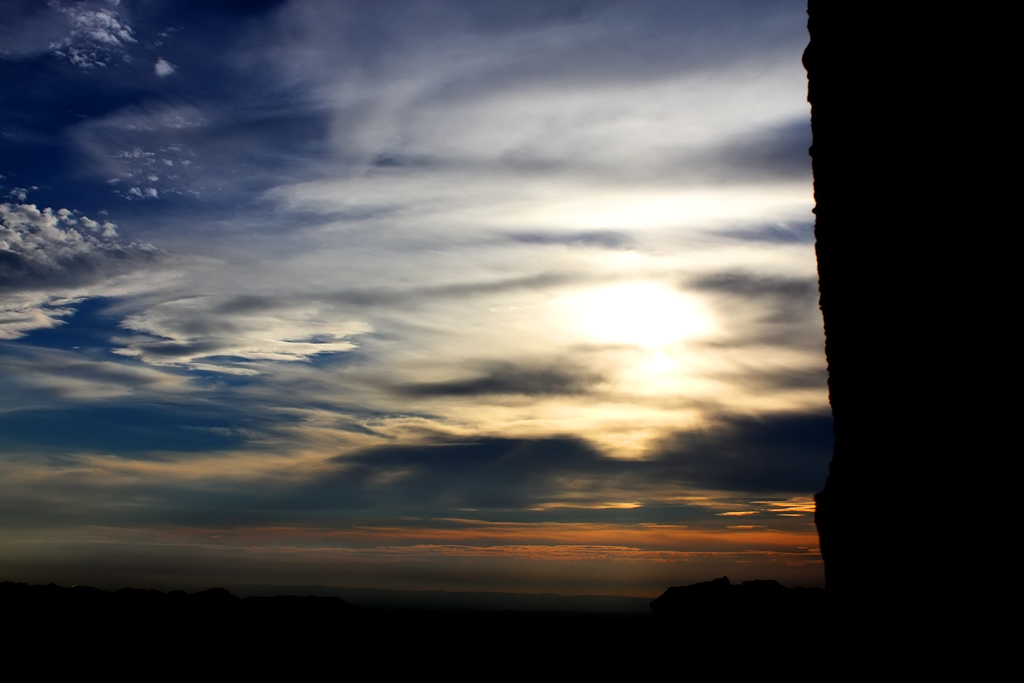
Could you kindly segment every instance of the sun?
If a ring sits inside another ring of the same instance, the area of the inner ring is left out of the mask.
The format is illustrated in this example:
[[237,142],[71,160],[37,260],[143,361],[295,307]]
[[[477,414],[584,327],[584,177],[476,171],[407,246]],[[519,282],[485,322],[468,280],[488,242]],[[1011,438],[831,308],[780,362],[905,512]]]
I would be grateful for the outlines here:
[[692,297],[662,284],[646,281],[634,281],[591,289],[571,295],[564,301],[570,308],[571,324],[590,341],[611,344],[626,344],[655,349],[709,331],[711,326],[708,315]]

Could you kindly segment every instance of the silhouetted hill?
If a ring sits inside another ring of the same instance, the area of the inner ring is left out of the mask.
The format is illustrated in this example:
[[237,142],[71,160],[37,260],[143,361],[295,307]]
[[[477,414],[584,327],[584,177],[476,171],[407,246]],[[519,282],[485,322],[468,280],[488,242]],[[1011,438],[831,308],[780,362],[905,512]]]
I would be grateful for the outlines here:
[[243,596],[265,596],[285,594],[300,595],[335,596],[369,609],[533,612],[574,614],[578,613],[636,615],[649,615],[649,599],[623,596],[566,596],[554,594],[538,594],[433,590],[409,591],[366,588],[336,587],[317,585],[242,585],[233,588],[234,593]]
[[[722,671],[723,661],[731,674],[759,672],[772,658],[795,653],[808,664],[817,655],[806,650],[807,638],[787,630],[763,628],[760,624],[773,623],[771,614],[713,629],[707,624],[694,635],[671,620],[627,614],[467,610],[445,609],[362,609],[335,596],[289,595],[237,597],[220,588],[193,593],[132,589],[105,591],[87,587],[31,586],[6,582],[0,584],[0,606],[11,632],[4,642],[8,653],[40,664],[47,672],[101,672],[106,675],[257,675],[368,677],[387,680],[436,673],[448,681],[610,680],[620,678],[708,675]],[[532,596],[547,600],[564,596]],[[735,587],[746,596],[745,584]]]
[[[358,623],[362,610],[336,597],[307,597],[283,596],[240,599],[223,588],[214,588],[189,594],[182,591],[163,592],[158,590],[126,588],[111,592],[82,586],[64,588],[54,584],[32,586],[24,583],[1,582],[0,587],[0,607],[8,624],[17,624],[24,634],[52,633],[56,624],[80,644],[101,640],[136,646],[157,642],[172,643],[187,638],[237,644],[247,642],[260,633],[276,632],[278,637],[289,638],[296,633],[326,633],[346,625],[353,627]],[[291,624],[287,630],[282,630],[282,624]]]
[[287,596],[239,598],[224,588],[212,588],[190,594],[179,590],[165,592],[153,589],[124,588],[116,591],[108,591],[86,586],[61,587],[53,583],[46,585],[31,585],[6,581],[0,583],[0,602],[9,613],[25,610],[55,610],[72,611],[86,609],[118,613],[128,611],[191,613],[197,614],[215,612],[226,614],[243,614],[251,617],[269,609],[277,610],[284,606],[297,611],[330,609],[338,613],[358,611],[358,608],[337,597],[307,597]]
[[826,609],[826,592],[821,588],[786,587],[774,580],[755,580],[733,585],[727,576],[710,581],[671,588],[650,603],[650,609],[660,619],[671,620],[688,627],[704,630],[725,627],[731,623],[770,620],[778,626],[805,626],[808,619],[820,620]]

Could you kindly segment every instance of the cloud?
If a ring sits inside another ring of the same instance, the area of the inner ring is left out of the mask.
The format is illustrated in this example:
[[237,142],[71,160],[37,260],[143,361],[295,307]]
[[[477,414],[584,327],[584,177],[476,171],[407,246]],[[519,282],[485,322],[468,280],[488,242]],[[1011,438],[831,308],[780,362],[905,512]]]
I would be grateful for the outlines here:
[[722,231],[718,233],[723,237],[758,242],[780,244],[801,243],[814,244],[814,223],[810,221],[803,221],[784,224],[767,225],[751,228],[741,228]]
[[275,310],[235,310],[230,314],[221,313],[225,308],[221,299],[210,296],[190,296],[156,304],[124,318],[120,326],[137,334],[114,340],[121,345],[114,353],[137,358],[152,365],[176,365],[216,370],[223,366],[226,372],[236,372],[238,363],[245,367],[255,361],[305,361],[316,355],[345,352],[357,347],[350,337],[369,332],[370,326],[358,320],[340,320],[314,305],[296,306]]
[[325,300],[339,303],[359,305],[395,305],[410,302],[434,301],[448,299],[458,299],[520,291],[542,291],[577,282],[584,278],[576,274],[568,273],[542,273],[510,278],[486,279],[404,289],[382,288],[368,288],[334,292],[324,295]]
[[757,307],[759,311],[758,321],[764,323],[773,323],[782,324],[803,322],[813,312],[818,296],[817,278],[799,278],[772,276],[761,276],[748,273],[731,272],[706,276],[695,279],[690,285],[696,289],[740,299],[746,304]]
[[[642,3],[643,12],[612,4],[549,12],[509,11],[499,22],[490,11],[462,3],[436,2],[382,20],[354,5],[295,2],[280,12],[278,29],[259,43],[272,45],[254,64],[282,73],[283,81],[332,114],[329,143],[342,167],[335,176],[306,184],[283,184],[272,194],[306,210],[391,213],[426,230],[444,226],[451,232],[500,227],[507,234],[540,235],[557,228],[575,234],[647,226],[674,227],[719,219],[778,213],[787,218],[806,215],[809,164],[805,144],[796,167],[789,160],[808,131],[805,77],[789,56],[803,48],[806,33],[782,31],[773,13],[743,13],[744,23],[730,26],[705,3]],[[694,188],[754,182],[778,185],[770,194],[737,187],[712,197],[695,196]],[[430,6],[430,21],[412,19]],[[801,196],[785,185],[798,179]]]
[[593,231],[569,232],[565,233],[553,232],[538,232],[516,233],[509,236],[512,240],[526,244],[545,245],[554,245],[572,247],[586,247],[612,249],[627,249],[636,244],[635,238],[623,232],[608,230],[595,230]]
[[801,114],[787,121],[769,122],[753,129],[739,132],[713,145],[682,150],[672,169],[674,177],[691,182],[716,182],[735,183],[756,181],[776,183],[788,179],[808,180],[812,177],[809,150],[811,143],[811,129],[807,116]]
[[578,503],[603,502],[608,495],[623,494],[609,481],[628,467],[623,462],[604,459],[582,440],[567,437],[531,440],[483,437],[446,443],[385,447],[337,458],[338,473],[314,483],[296,496],[295,503],[308,506],[374,510],[395,507],[409,512],[466,508],[481,509],[516,509],[522,511],[569,497]]
[[166,60],[160,57],[155,64],[154,69],[156,75],[161,78],[167,77],[175,72],[177,67]]
[[757,175],[761,177],[774,177],[785,176],[807,178],[811,173],[809,149],[812,141],[809,121],[804,117],[795,117],[793,120],[757,131],[721,152],[721,159],[734,166],[747,169],[749,175]]
[[34,204],[1,203],[0,208],[0,290],[17,290],[71,287],[103,279],[153,260],[159,252],[151,245],[134,242],[126,244],[118,240],[117,226],[109,221],[99,222],[63,208],[55,211],[49,207],[40,209]]
[[746,367],[732,374],[726,373],[712,374],[716,378],[736,384],[752,394],[765,394],[780,393],[793,390],[820,392],[827,386],[828,370],[823,367],[764,369]]
[[0,290],[4,295],[0,310],[0,339],[16,339],[33,330],[55,327],[74,312],[74,305],[88,296],[105,292],[117,278],[156,264],[162,254],[150,244],[138,242],[125,243],[119,239],[116,225],[109,221],[100,222],[66,209],[39,208],[33,204],[1,203],[0,208]]
[[[211,303],[211,311],[226,316],[262,312],[272,315],[274,311],[300,306],[337,306],[360,309],[391,309],[406,307],[419,307],[446,300],[457,300],[519,292],[545,291],[562,286],[588,282],[591,277],[572,273],[542,273],[509,278],[495,278],[440,284],[425,284],[410,287],[366,286],[332,291],[280,293],[264,295],[248,294],[228,296]],[[291,273],[293,267],[285,267],[285,274]]]
[[156,199],[161,192],[194,195],[205,189],[202,178],[202,165],[198,163],[196,148],[201,141],[196,134],[210,122],[196,106],[130,106],[70,127],[69,133],[82,154],[89,161],[90,171],[108,182],[114,191],[127,199]]
[[51,21],[59,21],[64,27],[63,35],[46,46],[48,52],[83,69],[105,67],[127,59],[124,49],[128,44],[137,42],[132,28],[116,10],[108,6],[87,2],[64,5],[57,0],[47,3],[56,14],[49,17]]
[[289,106],[274,107],[271,103],[242,112],[200,100],[197,104],[136,103],[68,127],[68,132],[87,164],[86,171],[106,181],[113,191],[128,199],[141,199],[174,194],[194,199],[251,202],[253,196],[288,179],[305,179],[323,170],[323,157],[329,150],[324,141],[329,123],[325,112]]
[[802,302],[817,294],[817,279],[805,278],[801,279],[772,276],[763,276],[740,272],[727,272],[697,278],[692,284],[695,288],[745,297],[752,297]]
[[[184,396],[191,388],[188,378],[138,364],[130,365],[95,354],[54,349],[9,346],[0,349],[0,361],[12,390],[0,403],[1,411],[15,411],[29,409],[55,409],[61,400],[92,402],[131,397],[135,399],[174,396]],[[97,425],[105,423],[98,418],[104,414],[102,409],[96,409]]]
[[538,368],[518,366],[511,363],[499,363],[493,365],[482,375],[468,379],[397,386],[398,391],[410,396],[475,396],[501,394],[535,396],[575,395],[587,393],[596,385],[605,380],[601,375],[569,365]]
[[[410,52],[422,59],[415,72],[435,70],[430,82],[445,81],[454,96],[465,92],[456,79],[484,70],[481,79],[473,79],[472,87],[502,91],[524,81],[547,79],[564,85],[585,82],[630,81],[672,73],[700,71],[754,59],[769,60],[790,40],[806,40],[804,8],[798,3],[766,3],[756,8],[745,2],[680,2],[651,0],[630,3],[553,1],[542,3],[522,3],[502,8],[460,1],[427,1],[398,12],[381,14],[355,2],[320,3],[313,0],[302,0],[288,4],[277,16],[277,24],[253,37],[253,48],[265,51],[265,59],[293,79],[317,82],[330,77],[341,63],[349,70],[378,76],[389,70],[408,66]],[[422,77],[408,83],[424,83]]]
[[681,432],[665,440],[658,451],[657,462],[660,476],[687,483],[695,487],[724,491],[813,493],[821,489],[827,476],[834,438],[831,415],[827,413],[767,415],[759,417],[727,417],[708,429]]
[[[3,303],[0,307],[0,339],[16,339],[34,330],[51,328],[63,323],[63,319],[74,313],[74,305],[81,299],[57,296],[36,292],[13,292],[5,294]],[[0,254],[0,264],[4,263]]]
[[[723,416],[710,428],[680,432],[666,439],[651,457],[641,460],[609,458],[580,438],[567,436],[528,439],[481,437],[374,448],[334,458],[337,473],[321,475],[288,496],[286,505],[312,509],[397,510],[396,514],[428,514],[452,509],[542,511],[568,518],[673,519],[677,521],[707,519],[742,506],[752,496],[809,494],[820,490],[827,475],[833,437],[831,415],[806,413],[802,414],[770,414],[759,417]],[[762,506],[753,508],[759,514],[796,514],[795,510]]]

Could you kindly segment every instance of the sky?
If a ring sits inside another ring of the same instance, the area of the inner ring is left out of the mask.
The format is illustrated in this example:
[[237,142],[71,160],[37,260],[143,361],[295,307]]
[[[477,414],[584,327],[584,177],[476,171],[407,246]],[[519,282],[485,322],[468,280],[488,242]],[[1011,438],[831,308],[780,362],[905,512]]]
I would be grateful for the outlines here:
[[294,0],[282,1],[0,0],[0,72],[5,91],[0,126],[0,580],[168,588],[273,584],[655,596],[669,586],[716,578],[773,578],[789,585],[823,585],[811,495],[823,487],[833,442],[814,257],[809,112],[801,54],[808,41],[804,0]]

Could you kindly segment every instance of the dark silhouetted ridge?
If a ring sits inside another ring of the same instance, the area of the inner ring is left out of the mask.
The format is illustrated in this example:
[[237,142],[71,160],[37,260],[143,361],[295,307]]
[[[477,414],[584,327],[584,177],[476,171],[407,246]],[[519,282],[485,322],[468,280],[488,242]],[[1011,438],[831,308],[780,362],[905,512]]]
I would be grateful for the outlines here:
[[288,595],[237,597],[220,587],[193,593],[128,588],[113,592],[86,587],[32,586],[22,583],[0,582],[0,607],[10,628],[4,644],[8,654],[42,664],[46,671],[124,675],[225,676],[322,676],[400,681],[437,673],[446,681],[536,681],[664,679],[685,675],[758,675],[778,661],[814,666],[821,658],[815,639],[818,630],[807,636],[808,608],[824,591],[785,588],[775,581],[749,581],[735,586],[724,578],[693,586],[672,588],[652,603],[653,614],[513,611],[471,609],[359,608],[336,596]]
[[[44,662],[46,671],[113,673],[119,675],[218,675],[371,677],[375,680],[405,680],[428,672],[442,674],[445,681],[505,681],[570,680],[580,675],[596,680],[608,676],[621,677],[637,672],[643,650],[657,640],[650,616],[624,615],[416,609],[363,609],[335,596],[252,596],[241,600],[221,587],[193,593],[127,588],[112,592],[87,587],[33,586],[22,583],[0,582],[0,606],[10,633],[4,642],[6,651],[28,661]],[[648,671],[660,670],[657,663],[646,666]]]
[[730,624],[745,622],[750,623],[770,619],[777,625],[797,626],[804,627],[808,620],[821,617],[826,607],[826,594],[823,588],[787,588],[776,580],[752,580],[733,585],[727,576],[710,581],[671,588],[650,603],[650,608],[657,618],[676,622],[694,630],[703,630],[726,627]]

